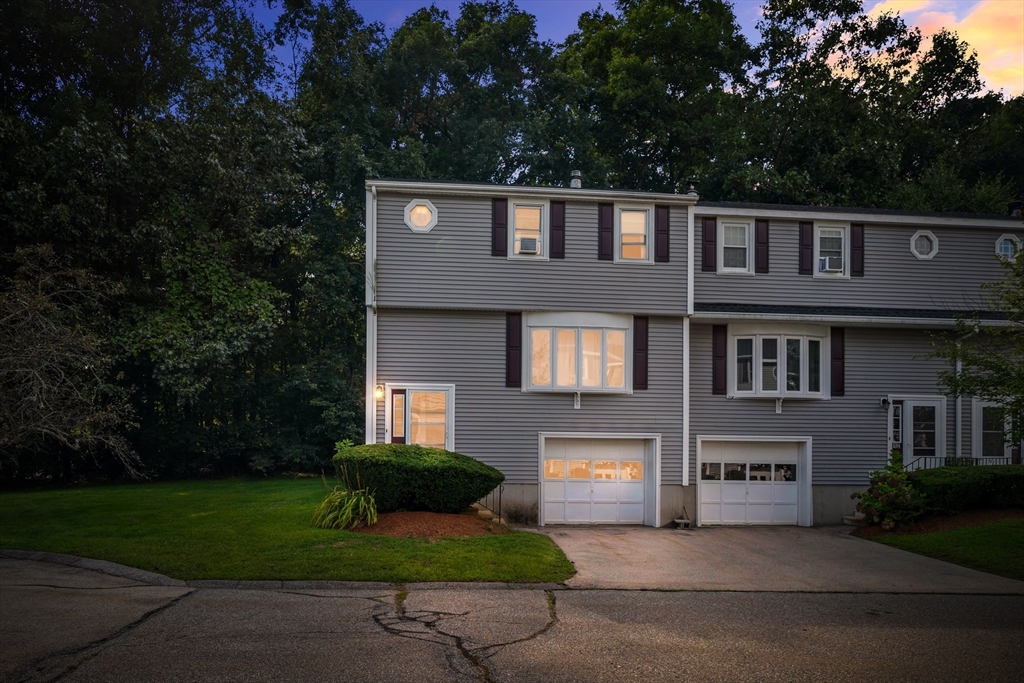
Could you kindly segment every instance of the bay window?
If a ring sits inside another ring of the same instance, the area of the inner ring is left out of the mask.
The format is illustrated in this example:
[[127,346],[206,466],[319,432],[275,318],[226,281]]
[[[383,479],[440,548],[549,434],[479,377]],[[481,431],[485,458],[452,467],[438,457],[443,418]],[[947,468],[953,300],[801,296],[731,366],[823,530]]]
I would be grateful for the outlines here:
[[629,348],[631,317],[606,314],[578,314],[534,313],[527,317],[525,340],[528,347],[527,354],[528,364],[524,372],[530,391],[577,392],[629,392]]
[[789,328],[782,326],[760,328],[750,325],[732,325],[730,329],[728,352],[729,372],[729,394],[738,397],[755,397],[762,396],[775,398],[792,397],[826,398],[822,373],[828,330],[814,326],[800,326]]

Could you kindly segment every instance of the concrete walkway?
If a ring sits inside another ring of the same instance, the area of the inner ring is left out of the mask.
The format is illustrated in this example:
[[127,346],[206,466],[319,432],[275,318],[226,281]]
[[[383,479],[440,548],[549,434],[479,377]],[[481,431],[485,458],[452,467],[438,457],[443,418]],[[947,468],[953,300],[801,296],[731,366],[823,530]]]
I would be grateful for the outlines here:
[[723,591],[786,591],[883,593],[1024,594],[1024,583],[957,566],[848,535],[851,527],[706,527],[690,530],[674,530],[643,527],[550,526],[541,530],[557,543],[575,565],[578,574],[566,583],[573,588],[649,589]]

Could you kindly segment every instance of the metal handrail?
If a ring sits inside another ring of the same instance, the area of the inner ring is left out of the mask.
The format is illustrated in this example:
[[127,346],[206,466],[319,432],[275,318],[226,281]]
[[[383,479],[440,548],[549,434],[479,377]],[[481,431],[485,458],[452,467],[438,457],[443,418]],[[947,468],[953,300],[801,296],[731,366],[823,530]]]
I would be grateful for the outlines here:
[[[491,491],[483,500],[482,505],[493,513],[496,512],[500,523],[503,518],[502,511],[502,502],[504,487],[502,483],[497,488]],[[497,511],[494,507],[494,502],[495,492],[497,495]]]
[[1012,456],[998,457],[984,457],[980,458],[966,457],[961,458],[942,456],[922,456],[903,464],[903,470],[908,471],[922,469],[930,469],[947,466],[980,466],[1022,464],[1021,458]]

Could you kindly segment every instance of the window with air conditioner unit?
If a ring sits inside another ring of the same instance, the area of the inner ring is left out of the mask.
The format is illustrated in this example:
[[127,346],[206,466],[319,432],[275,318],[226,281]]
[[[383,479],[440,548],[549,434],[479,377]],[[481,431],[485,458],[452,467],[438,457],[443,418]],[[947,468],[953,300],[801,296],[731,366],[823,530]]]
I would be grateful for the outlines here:
[[814,245],[816,267],[814,273],[814,277],[825,277],[842,278],[849,277],[849,228],[845,225],[832,225],[824,224],[815,226]]
[[547,252],[549,224],[549,205],[547,201],[519,199],[510,199],[508,204],[509,238],[508,259],[519,259],[548,260],[549,256]]

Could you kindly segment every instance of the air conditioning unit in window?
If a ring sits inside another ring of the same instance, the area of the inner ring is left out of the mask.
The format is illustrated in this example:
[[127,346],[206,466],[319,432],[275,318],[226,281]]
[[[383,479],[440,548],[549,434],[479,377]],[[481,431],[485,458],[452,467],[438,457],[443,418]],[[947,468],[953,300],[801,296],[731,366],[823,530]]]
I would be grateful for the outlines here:
[[538,239],[534,238],[520,238],[520,245],[519,254],[535,254],[539,253],[539,248]]
[[844,268],[844,259],[841,257],[821,257],[819,260],[819,272],[826,273],[842,273]]

